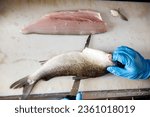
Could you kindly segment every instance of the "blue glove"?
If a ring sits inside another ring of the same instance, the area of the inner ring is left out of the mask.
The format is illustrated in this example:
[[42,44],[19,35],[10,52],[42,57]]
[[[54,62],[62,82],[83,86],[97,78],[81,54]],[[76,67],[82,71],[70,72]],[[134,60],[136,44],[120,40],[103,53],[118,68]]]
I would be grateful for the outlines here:
[[[80,91],[78,94],[77,92],[76,99],[77,100],[82,100],[82,93]],[[68,98],[64,98],[61,100],[70,100]]]
[[123,64],[124,66],[125,64],[124,68],[121,68],[117,66],[111,66],[107,68],[108,71],[117,76],[119,76],[130,79],[148,79],[148,78],[150,75],[150,60],[144,59],[139,53],[134,50],[130,48],[125,46],[120,46],[122,47],[118,47],[113,53],[113,57],[112,58],[114,62],[118,62],[117,61]]

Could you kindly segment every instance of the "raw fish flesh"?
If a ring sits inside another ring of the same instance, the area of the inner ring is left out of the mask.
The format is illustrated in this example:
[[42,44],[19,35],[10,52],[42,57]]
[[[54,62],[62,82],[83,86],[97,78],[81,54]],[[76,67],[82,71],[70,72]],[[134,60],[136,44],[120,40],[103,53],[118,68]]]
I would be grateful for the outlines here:
[[38,20],[26,26],[22,29],[22,33],[27,34],[33,33],[40,34],[50,34],[75,35],[81,35],[90,34],[103,33],[107,31],[106,28],[106,23],[103,21],[99,12],[88,10],[78,10],[76,11],[61,11],[49,13],[49,14],[44,16]]

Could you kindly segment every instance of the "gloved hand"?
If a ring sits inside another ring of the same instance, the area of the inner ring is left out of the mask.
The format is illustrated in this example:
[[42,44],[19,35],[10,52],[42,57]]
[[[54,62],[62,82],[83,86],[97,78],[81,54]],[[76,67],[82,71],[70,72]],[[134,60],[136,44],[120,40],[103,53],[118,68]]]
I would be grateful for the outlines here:
[[[82,100],[82,93],[80,91],[78,94],[77,92],[76,99],[77,100]],[[68,98],[64,98],[61,100],[70,100]]]
[[108,71],[117,76],[119,76],[130,79],[148,79],[148,78],[150,75],[150,60],[144,59],[139,53],[134,50],[130,48],[125,46],[120,46],[122,47],[118,47],[113,53],[113,57],[112,58],[114,62],[118,62],[117,61],[121,63],[126,66],[123,68],[121,68],[117,66],[112,66],[107,68]]

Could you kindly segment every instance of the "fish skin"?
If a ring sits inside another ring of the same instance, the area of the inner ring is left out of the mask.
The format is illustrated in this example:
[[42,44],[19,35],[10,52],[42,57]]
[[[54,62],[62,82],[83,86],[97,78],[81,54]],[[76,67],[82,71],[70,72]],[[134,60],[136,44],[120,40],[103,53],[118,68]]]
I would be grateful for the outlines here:
[[98,77],[104,75],[108,73],[106,70],[107,67],[113,65],[113,62],[110,60],[111,54],[106,53],[102,51],[88,48],[86,48],[81,52],[71,52],[59,55],[54,57],[49,60],[39,69],[32,74],[22,79],[17,81],[10,86],[10,88],[22,88],[23,86],[23,94],[21,99],[27,99],[28,97],[28,96],[36,84],[39,80],[46,80],[46,81],[56,77],[63,76],[76,76],[80,77],[84,79],[87,78],[91,78]]
[[22,33],[25,34],[29,34],[33,33],[40,34],[58,34],[65,35],[63,34],[74,35],[81,35],[90,34],[103,33],[107,31],[106,26],[106,24],[102,19],[99,12],[94,11],[90,10],[79,10],[77,11],[62,11],[50,13],[49,14],[44,16],[38,20],[26,26],[22,29]]

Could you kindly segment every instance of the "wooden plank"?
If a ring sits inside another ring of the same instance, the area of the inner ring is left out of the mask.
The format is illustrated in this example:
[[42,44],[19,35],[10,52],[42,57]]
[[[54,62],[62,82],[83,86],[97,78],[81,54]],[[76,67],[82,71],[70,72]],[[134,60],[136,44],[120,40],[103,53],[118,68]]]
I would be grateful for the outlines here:
[[[147,88],[143,89],[130,89],[116,90],[112,90],[96,91],[86,91],[82,92],[83,94],[83,99],[86,100],[93,100],[100,99],[98,100],[105,99],[150,99],[150,88]],[[30,95],[28,99],[31,100],[52,100],[61,99],[70,93],[68,92],[64,92],[66,93],[54,93],[38,94],[34,94]],[[0,96],[0,100],[19,100],[21,96],[22,95],[14,95],[10,96]]]

